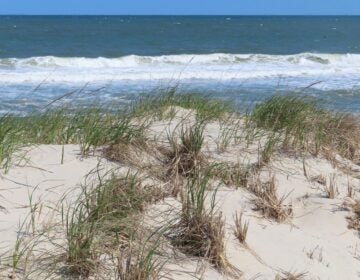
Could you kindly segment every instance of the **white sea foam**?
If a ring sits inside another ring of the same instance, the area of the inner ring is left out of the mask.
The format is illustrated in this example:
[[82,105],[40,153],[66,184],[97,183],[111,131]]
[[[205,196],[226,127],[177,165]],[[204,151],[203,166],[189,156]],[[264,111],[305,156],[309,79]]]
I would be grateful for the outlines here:
[[273,80],[281,78],[304,78],[308,80],[323,80],[322,86],[340,88],[353,86],[360,82],[360,54],[327,54],[305,53],[293,55],[230,54],[219,54],[190,55],[192,54],[157,56],[138,56],[134,55],[115,58],[83,58],[79,57],[67,58],[49,56],[43,57],[34,57],[22,59],[14,58],[0,59],[0,82],[8,84],[15,83],[38,83],[45,80],[49,83],[66,83],[100,81],[177,80],[189,80],[194,79],[201,80],[222,81],[235,80],[240,81],[252,79],[257,80],[266,79]]

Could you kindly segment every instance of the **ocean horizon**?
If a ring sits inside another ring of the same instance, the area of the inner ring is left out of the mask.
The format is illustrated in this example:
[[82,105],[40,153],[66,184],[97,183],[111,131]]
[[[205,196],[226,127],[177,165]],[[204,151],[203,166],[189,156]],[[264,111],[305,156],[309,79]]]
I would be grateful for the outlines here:
[[246,108],[274,94],[300,94],[316,98],[329,108],[345,112],[360,113],[360,35],[360,17],[354,16],[229,16],[0,16],[0,112],[5,113],[24,113],[38,110],[60,97],[69,94],[62,102],[87,106],[94,104],[123,104],[135,99],[140,95],[149,94],[176,87],[179,92],[193,92],[231,101],[236,106]]

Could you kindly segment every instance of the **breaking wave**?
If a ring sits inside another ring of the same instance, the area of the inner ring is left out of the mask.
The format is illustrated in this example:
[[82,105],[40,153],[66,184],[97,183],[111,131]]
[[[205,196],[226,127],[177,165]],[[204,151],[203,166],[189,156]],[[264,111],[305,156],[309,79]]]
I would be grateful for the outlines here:
[[39,83],[45,81],[49,83],[61,83],[121,81],[187,80],[233,81],[254,80],[272,80],[282,78],[301,78],[303,83],[308,81],[323,80],[322,86],[339,89],[355,85],[360,82],[360,54],[330,54],[304,53],[292,55],[233,54],[224,54],[218,53],[195,55],[188,54],[176,55],[150,56],[139,56],[133,55],[116,58],[94,58],[74,57],[70,58],[49,56],[25,58],[6,58],[0,59],[0,82],[7,84],[16,83]]

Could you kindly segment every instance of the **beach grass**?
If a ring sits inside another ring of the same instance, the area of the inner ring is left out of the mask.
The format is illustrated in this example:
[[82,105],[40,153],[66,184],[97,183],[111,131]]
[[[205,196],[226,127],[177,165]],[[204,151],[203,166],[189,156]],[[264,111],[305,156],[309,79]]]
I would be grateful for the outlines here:
[[[80,277],[88,277],[104,269],[101,263],[101,257],[110,254],[112,259],[116,264],[114,273],[119,277],[128,277],[124,279],[155,279],[156,271],[156,263],[154,256],[156,250],[143,240],[147,246],[139,246],[138,232],[141,227],[141,216],[147,205],[158,199],[153,189],[142,185],[142,181],[136,174],[129,173],[119,176],[112,175],[110,178],[102,180],[94,187],[84,186],[80,195],[74,205],[62,213],[62,218],[66,233],[66,244],[63,255],[68,274]],[[147,278],[135,278],[137,277],[149,277]]]
[[[289,95],[276,95],[255,106],[250,115],[250,119],[258,128],[267,129],[277,134],[279,139],[277,142],[281,142],[283,148],[296,150],[296,149],[308,151],[315,155],[326,152],[337,153],[344,157],[359,162],[360,125],[359,118],[349,114],[336,112],[332,112],[321,107],[316,100],[304,97]],[[266,150],[271,150],[272,143],[268,142],[266,146]],[[275,135],[268,141],[272,141]]]
[[225,240],[225,222],[220,213],[216,213],[215,206],[216,190],[211,199],[212,200],[210,209],[206,209],[205,202],[207,198],[207,190],[209,186],[210,175],[209,170],[202,172],[196,171],[185,187],[182,194],[182,210],[180,214],[179,221],[170,228],[171,232],[168,235],[173,245],[188,255],[204,257],[217,269],[222,272],[226,272],[229,268],[229,264],[226,257],[224,244]]
[[[285,222],[293,216],[293,204],[287,201],[289,193],[279,197],[276,178],[270,171],[267,181],[260,174],[263,169],[270,168],[277,154],[293,152],[318,156],[340,155],[355,164],[359,164],[359,120],[357,116],[329,111],[321,107],[315,100],[297,96],[274,96],[258,104],[248,113],[242,115],[225,102],[189,94],[180,94],[172,91],[158,96],[140,98],[125,110],[83,109],[75,110],[59,109],[23,116],[7,115],[0,118],[0,159],[5,170],[10,168],[23,148],[44,144],[60,145],[75,144],[79,146],[79,155],[83,157],[94,155],[112,160],[124,167],[128,163],[120,160],[129,156],[135,164],[130,167],[137,171],[123,174],[112,174],[105,178],[99,176],[95,185],[84,185],[79,196],[70,207],[61,206],[61,225],[65,239],[60,256],[56,258],[62,268],[61,272],[76,278],[87,278],[101,274],[106,278],[109,274],[116,275],[112,279],[158,279],[162,264],[158,253],[159,243],[166,244],[188,256],[204,259],[219,272],[225,274],[235,271],[226,256],[226,225],[224,217],[216,208],[217,190],[216,184],[223,184],[228,188],[242,188],[252,196],[252,203],[264,218],[274,220],[279,223]],[[207,158],[208,126],[215,124],[219,131],[214,151],[219,155],[226,153],[228,148],[244,145],[235,152],[245,152],[251,142],[255,143],[257,163],[212,162]],[[147,208],[170,196],[179,202],[180,207],[175,218],[159,229],[150,228],[144,224],[143,218]],[[304,160],[303,167],[305,179],[323,185],[327,198],[336,199],[338,189],[334,174],[327,183],[326,177],[309,175]],[[249,223],[239,211],[234,215],[232,234],[246,249]],[[21,259],[27,257],[21,235],[16,242],[12,256],[13,275],[21,274]],[[148,130],[152,123],[161,120],[160,125],[171,124],[176,128],[167,131],[163,141],[149,137]],[[140,164],[146,155],[156,162],[165,175],[155,176]],[[355,213],[349,220],[349,227],[359,230],[359,210],[358,203],[351,210]],[[194,113],[186,119],[179,118],[173,123],[179,109],[191,109]],[[297,279],[302,279],[302,274],[284,274],[278,279]],[[31,213],[39,210],[29,194]],[[35,222],[31,220],[32,232],[36,236]],[[150,178],[159,185],[145,183]],[[172,188],[177,190],[168,192],[164,188]],[[137,158],[131,152],[140,154]],[[354,191],[349,189],[352,197]]]
[[181,139],[184,148],[188,144],[198,145],[197,141],[201,141],[201,135],[191,135],[191,133],[200,133],[199,129],[208,122],[217,120],[221,121],[223,129],[217,142],[219,151],[224,151],[230,144],[237,141],[236,137],[238,128],[229,116],[236,114],[243,119],[249,129],[244,137],[252,141],[259,135],[259,131],[269,131],[266,143],[261,146],[263,163],[269,162],[272,155],[280,145],[282,149],[306,151],[316,155],[321,153],[328,156],[336,153],[357,163],[360,161],[359,148],[360,144],[360,125],[359,118],[353,115],[329,111],[323,108],[314,100],[309,98],[290,95],[276,95],[256,105],[250,113],[242,115],[235,110],[226,102],[197,95],[176,93],[176,90],[156,95],[143,97],[130,104],[129,108],[108,111],[103,109],[80,109],[76,110],[58,109],[23,116],[9,115],[2,116],[0,120],[0,156],[1,166],[7,170],[14,161],[13,155],[20,149],[29,145],[48,144],[79,144],[82,155],[93,153],[100,147],[119,148],[124,144],[145,142],[144,132],[151,121],[150,115],[159,120],[165,118],[169,108],[181,108],[194,110],[200,127],[196,130],[183,129]]
[[197,116],[202,119],[211,120],[224,118],[229,114],[234,112],[234,108],[228,102],[211,98],[197,94],[185,93],[177,93],[176,89],[171,89],[156,95],[145,95],[132,103],[130,109],[130,114],[139,117],[147,117],[152,116],[157,119],[163,119],[170,118],[174,114],[169,113],[169,108],[177,107],[181,108],[194,110]]

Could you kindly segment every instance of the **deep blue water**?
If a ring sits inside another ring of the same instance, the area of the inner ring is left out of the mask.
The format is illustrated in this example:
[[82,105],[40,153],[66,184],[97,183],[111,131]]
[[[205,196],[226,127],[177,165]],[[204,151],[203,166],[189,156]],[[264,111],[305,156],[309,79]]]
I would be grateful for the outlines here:
[[138,95],[177,85],[180,91],[191,91],[231,100],[236,104],[246,105],[260,100],[276,92],[299,92],[319,98],[328,106],[343,111],[360,112],[360,17],[252,17],[230,16],[91,16],[0,16],[0,110],[19,112],[40,108],[55,98],[74,90],[79,90],[67,101],[85,105],[94,101],[103,103],[126,102]]

